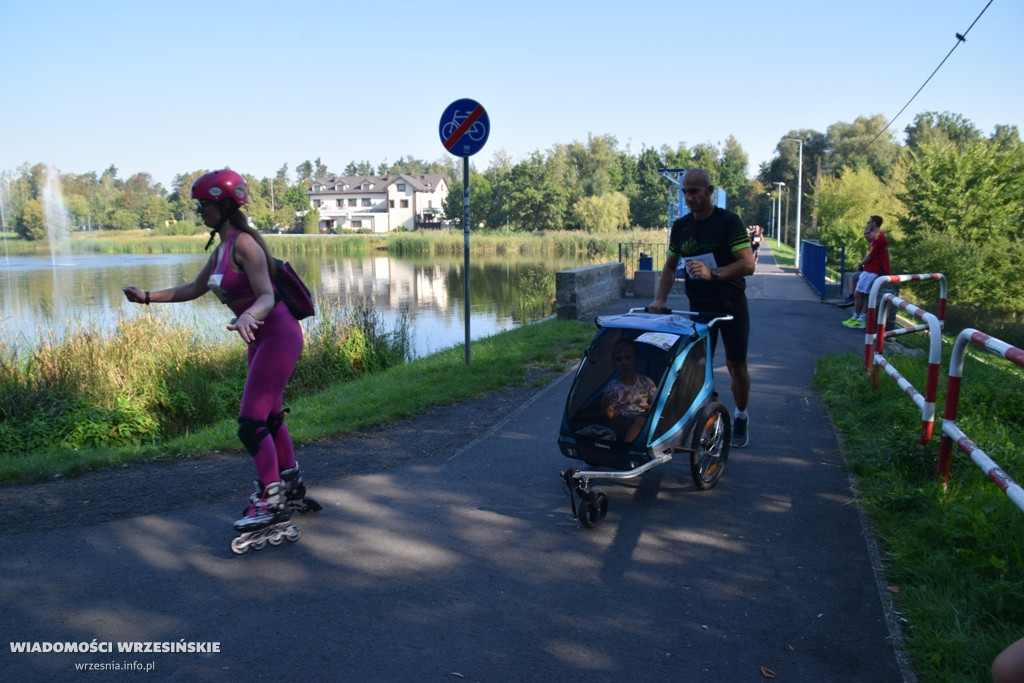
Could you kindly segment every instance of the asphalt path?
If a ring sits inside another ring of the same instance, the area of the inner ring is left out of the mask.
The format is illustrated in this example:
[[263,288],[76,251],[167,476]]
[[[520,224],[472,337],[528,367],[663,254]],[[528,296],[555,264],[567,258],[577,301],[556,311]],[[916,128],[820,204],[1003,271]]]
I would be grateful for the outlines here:
[[[603,525],[585,530],[573,518],[558,472],[578,464],[561,456],[555,442],[572,373],[537,391],[486,433],[467,433],[464,445],[441,461],[419,462],[376,473],[319,481],[314,492],[326,510],[300,519],[301,540],[236,557],[227,549],[240,506],[236,500],[54,531],[0,534],[0,626],[4,649],[0,664],[6,680],[122,680],[477,681],[910,681],[869,533],[864,526],[828,415],[811,386],[815,360],[824,353],[858,349],[864,336],[839,325],[848,313],[821,302],[800,276],[776,267],[768,248],[748,286],[752,314],[750,446],[734,450],[718,487],[699,492],[682,459],[652,470],[637,480],[603,485],[611,505]],[[120,652],[128,642],[160,650],[176,644],[208,652]],[[719,357],[715,381],[726,404],[732,406],[724,364]],[[97,646],[97,653],[44,652],[71,643]],[[611,313],[648,302],[624,299],[599,312]],[[79,671],[83,663],[108,667],[105,671]],[[14,653],[12,642],[40,651]],[[194,482],[167,481],[186,492]],[[674,296],[668,305],[685,309],[685,301]]]

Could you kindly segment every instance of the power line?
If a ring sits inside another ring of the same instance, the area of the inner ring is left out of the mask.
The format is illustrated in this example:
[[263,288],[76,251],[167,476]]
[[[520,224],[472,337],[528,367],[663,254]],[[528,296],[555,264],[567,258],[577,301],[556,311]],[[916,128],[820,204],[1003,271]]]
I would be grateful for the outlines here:
[[966,42],[966,36],[992,3],[994,0],[990,0],[971,24],[965,32],[955,34],[956,42],[951,49],[931,74],[903,107],[869,143],[864,147],[866,149],[877,140],[908,107],[934,76],[961,43]]

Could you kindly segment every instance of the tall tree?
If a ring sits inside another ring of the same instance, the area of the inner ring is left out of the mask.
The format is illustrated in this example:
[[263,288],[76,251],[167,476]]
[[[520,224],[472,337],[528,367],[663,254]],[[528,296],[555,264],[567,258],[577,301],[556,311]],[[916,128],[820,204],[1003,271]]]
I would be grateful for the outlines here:
[[528,159],[516,165],[510,174],[507,192],[504,198],[504,208],[510,224],[514,229],[533,230],[562,229],[565,224],[565,216],[568,205],[568,192],[561,180],[561,173],[553,173],[550,165],[539,152],[534,152]]
[[863,237],[864,226],[871,215],[880,215],[891,220],[883,227],[889,232],[893,220],[886,207],[891,207],[885,186],[869,168],[864,166],[857,168],[845,167],[837,178],[827,177],[822,179],[819,195],[819,232],[822,241],[835,248],[844,247],[847,263],[856,262],[866,253],[867,244]]
[[[484,220],[489,227],[498,228],[509,226],[510,222],[506,209],[506,196],[508,191],[510,175],[513,165],[511,158],[504,154],[496,154],[490,166],[482,175],[487,179],[490,189],[490,204]],[[455,187],[461,188],[461,182],[449,186],[449,198],[455,193]],[[457,194],[461,198],[461,192]]]
[[275,182],[279,184],[279,186],[283,186],[288,184],[288,164],[286,163],[280,167],[276,173],[274,178]]
[[695,163],[694,158],[689,149],[684,142],[680,142],[674,149],[666,145],[662,145],[661,150],[661,155],[664,161],[664,168],[686,169],[700,166]]
[[151,198],[165,196],[165,192],[159,184],[154,184],[151,174],[146,173],[136,173],[124,182],[121,200],[121,207],[140,216]]
[[982,139],[981,132],[968,120],[961,115],[948,112],[925,112],[916,115],[912,123],[905,128],[907,147],[912,150],[916,150],[927,144],[942,145],[946,143],[952,143],[961,149],[967,145]]
[[747,190],[749,183],[746,178],[746,171],[748,163],[748,156],[736,138],[730,135],[723,146],[715,165],[716,184],[726,192],[727,200],[727,205],[731,211],[743,217],[747,214]]
[[1012,150],[1014,146],[1021,144],[1021,140],[1017,126],[1013,125],[1000,125],[995,125],[995,130],[990,138],[999,151],[1008,151]]
[[995,238],[1024,239],[1024,145],[1018,144],[1005,152],[989,139],[966,144],[961,150],[953,143],[928,143],[909,153],[906,162],[907,179],[901,196],[905,209],[903,228],[909,240],[913,241],[927,234],[956,235],[970,241],[983,241]]
[[[344,176],[374,175],[374,168],[369,161],[362,161],[358,163],[351,160],[344,170]],[[301,179],[303,171],[298,166],[295,171],[299,176],[299,182],[302,182]]]
[[829,126],[827,133],[830,149],[823,165],[836,169],[836,173],[844,167],[856,168],[867,167],[880,179],[886,179],[891,171],[899,156],[900,146],[895,140],[891,131],[885,128],[886,122],[884,116],[877,114],[870,117],[859,116],[853,123],[840,122]]
[[25,203],[21,212],[16,221],[16,232],[27,240],[32,241],[46,240],[47,234],[45,211],[42,201],[39,197],[34,197]]
[[629,204],[628,198],[621,192],[611,191],[599,196],[589,196],[581,198],[573,207],[573,213],[577,224],[589,232],[609,233],[630,227]]
[[314,173],[313,178],[323,178],[328,177],[331,175],[326,165],[322,163],[319,157],[314,162]]
[[313,163],[307,160],[296,166],[297,181],[299,185],[309,186],[314,178],[314,168]]
[[202,170],[197,170],[188,173],[176,175],[172,181],[172,190],[168,198],[170,210],[174,219],[180,221],[192,220],[198,226],[202,223],[194,208],[195,201],[191,199],[191,187],[195,180],[208,171]]
[[138,217],[138,226],[145,229],[153,229],[163,227],[166,221],[172,218],[171,213],[167,199],[161,196],[151,196],[141,208]]
[[962,150],[951,142],[923,144],[905,158],[906,183],[900,197],[905,205],[901,222],[905,235],[905,258],[913,260],[914,272],[943,272],[950,287],[950,299],[958,303],[957,309],[977,311],[979,316],[973,325],[1018,318],[1024,307],[1024,280],[1019,276],[1020,263],[1024,261],[1024,144],[1005,146],[991,140],[980,140],[965,144]]

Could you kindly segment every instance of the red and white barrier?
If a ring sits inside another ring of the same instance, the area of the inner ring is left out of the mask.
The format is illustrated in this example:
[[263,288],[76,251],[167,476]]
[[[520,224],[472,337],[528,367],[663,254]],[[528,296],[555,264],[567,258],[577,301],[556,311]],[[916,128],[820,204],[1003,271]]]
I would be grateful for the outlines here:
[[[865,355],[865,371],[872,370],[872,387],[878,387],[878,369],[884,370],[912,400],[923,413],[919,437],[920,444],[927,443],[932,437],[936,408],[936,401],[941,358],[942,333],[947,296],[947,286],[945,276],[938,273],[880,276],[874,280],[870,291],[866,318]],[[926,330],[929,334],[930,346],[925,392],[923,396],[884,356],[884,338]],[[879,306],[879,295],[881,286],[888,282],[924,281],[922,280],[939,280],[940,287],[939,315],[932,314],[890,293],[883,295]],[[889,305],[896,305],[905,313],[921,321],[922,324],[898,330],[884,331]]]
[[1000,487],[1020,509],[1024,511],[1024,489],[1005,473],[990,457],[959,429],[956,423],[966,350],[971,342],[1024,368],[1024,350],[1010,345],[1000,340],[968,327],[959,334],[953,348],[949,371],[937,473],[943,484],[948,482],[953,443],[963,450],[988,477]]

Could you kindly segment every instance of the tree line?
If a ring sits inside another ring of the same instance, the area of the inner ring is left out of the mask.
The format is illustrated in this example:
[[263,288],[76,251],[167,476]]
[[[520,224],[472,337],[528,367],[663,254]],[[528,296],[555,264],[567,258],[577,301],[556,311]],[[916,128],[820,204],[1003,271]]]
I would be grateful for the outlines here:
[[[1015,319],[1024,308],[1024,280],[1014,273],[1024,254],[1024,149],[1016,126],[1000,125],[987,137],[960,114],[929,112],[916,115],[900,142],[880,114],[832,124],[823,132],[810,129],[792,130],[780,137],[775,156],[747,177],[748,155],[733,136],[723,143],[648,147],[635,152],[611,135],[593,135],[515,160],[499,149],[484,170],[470,167],[471,220],[473,227],[509,231],[578,230],[606,233],[635,228],[667,228],[668,205],[677,190],[659,169],[703,167],[709,171],[715,184],[727,191],[728,207],[749,224],[767,224],[781,192],[782,212],[775,225],[786,244],[795,241],[795,193],[802,188],[801,236],[843,249],[857,261],[865,248],[860,234],[869,214],[883,215],[892,246],[894,267],[900,272],[944,272],[956,286],[961,300]],[[113,165],[100,173],[59,174],[69,223],[77,229],[125,230],[145,228],[167,233],[194,233],[202,230],[188,194],[192,181],[206,170],[179,174],[168,189],[143,172],[122,180]],[[459,225],[463,212],[461,160],[449,156],[433,162],[404,157],[393,163],[351,162],[338,172],[320,160],[299,162],[291,174],[286,163],[271,177],[245,176],[252,196],[247,211],[259,229],[267,231],[302,229],[298,215],[310,209],[306,193],[315,179],[333,176],[439,173],[447,176],[450,190],[444,209],[446,218]],[[4,209],[4,229],[31,240],[46,239],[46,224],[42,196],[47,180],[44,164],[27,165],[0,174],[0,204]]]

